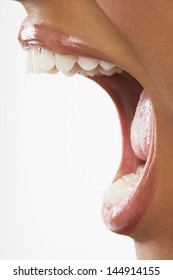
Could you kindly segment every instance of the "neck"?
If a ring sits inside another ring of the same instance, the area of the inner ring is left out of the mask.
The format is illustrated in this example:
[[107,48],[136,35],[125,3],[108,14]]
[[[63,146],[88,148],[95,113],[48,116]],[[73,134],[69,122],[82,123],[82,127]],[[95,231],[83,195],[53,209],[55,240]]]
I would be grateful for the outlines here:
[[139,242],[135,241],[135,246],[136,250],[137,258],[141,260],[173,260],[173,244],[172,237],[170,238],[165,234],[166,235],[162,238],[154,240]]

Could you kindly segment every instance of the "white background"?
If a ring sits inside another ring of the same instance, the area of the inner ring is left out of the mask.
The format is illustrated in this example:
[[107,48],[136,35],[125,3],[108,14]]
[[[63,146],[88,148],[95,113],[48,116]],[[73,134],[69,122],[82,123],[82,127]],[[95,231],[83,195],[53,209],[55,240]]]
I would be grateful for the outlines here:
[[101,215],[101,195],[104,189],[111,183],[119,163],[121,155],[121,147],[120,130],[115,108],[110,98],[100,87],[89,80],[78,75],[70,79],[60,74],[53,75],[37,74],[25,75],[25,52],[21,49],[17,40],[17,35],[21,23],[25,16],[24,10],[20,4],[14,1],[0,0],[0,116],[0,259],[135,259],[133,243],[130,238],[113,234],[104,225]]

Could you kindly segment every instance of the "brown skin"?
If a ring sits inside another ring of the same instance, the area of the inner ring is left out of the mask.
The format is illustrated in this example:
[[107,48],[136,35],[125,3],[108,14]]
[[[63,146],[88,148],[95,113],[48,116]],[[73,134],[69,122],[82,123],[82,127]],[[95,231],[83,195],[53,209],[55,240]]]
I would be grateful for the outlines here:
[[173,0],[148,0],[144,1],[138,0],[75,0],[71,1],[65,0],[24,0],[22,1],[29,15],[28,20],[46,25],[49,25],[73,35],[77,35],[86,41],[89,46],[93,47],[100,52],[103,58],[118,63],[137,79],[148,92],[154,106],[157,126],[157,147],[155,177],[154,181],[155,193],[151,203],[141,220],[129,235],[135,240],[137,254],[139,259],[173,259],[173,188],[172,184],[173,178],[173,150],[172,146],[173,140],[173,77],[173,34],[172,32],[173,20],[172,12],[173,8]]

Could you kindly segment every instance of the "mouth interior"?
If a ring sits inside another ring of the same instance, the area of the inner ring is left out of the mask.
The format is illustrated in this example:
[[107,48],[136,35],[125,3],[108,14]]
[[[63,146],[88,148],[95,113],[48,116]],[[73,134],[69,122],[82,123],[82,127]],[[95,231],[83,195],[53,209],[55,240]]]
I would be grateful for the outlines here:
[[92,79],[97,82],[100,86],[106,90],[106,91],[111,97],[118,111],[121,125],[123,140],[123,150],[122,159],[119,170],[116,175],[115,179],[120,177],[128,173],[135,172],[137,167],[141,164],[145,164],[146,160],[143,160],[136,155],[132,147],[131,140],[130,138],[132,122],[134,118],[138,102],[143,91],[143,88],[139,82],[128,73],[124,71],[121,75],[116,74],[110,77],[102,76],[96,76]]
[[137,187],[144,173],[144,167],[149,155],[152,130],[152,104],[145,90],[139,82],[131,75],[117,65],[95,58],[66,55],[57,54],[45,49],[35,48],[28,49],[27,72],[39,72],[54,73],[61,71],[70,76],[78,73],[87,77],[93,80],[103,88],[109,94],[117,108],[119,115],[122,131],[123,146],[121,163],[112,184],[106,191],[104,195],[104,202],[109,209],[115,206],[118,206],[131,196]]
[[[103,199],[106,207],[109,209],[115,206],[118,206],[126,200],[133,192],[138,185],[141,178],[142,178],[144,168],[148,157],[149,150],[147,154],[141,153],[141,147],[136,150],[134,146],[135,138],[139,138],[143,137],[144,142],[148,141],[144,135],[138,137],[138,131],[139,125],[144,132],[144,130],[141,126],[145,120],[147,113],[144,112],[144,117],[143,115],[143,111],[142,104],[141,100],[142,96],[146,94],[144,89],[138,81],[128,73],[125,71],[121,74],[115,74],[111,77],[101,76],[96,76],[91,78],[96,82],[103,88],[104,88],[111,97],[117,108],[119,115],[121,125],[123,142],[122,159],[118,170],[112,183],[109,188],[105,191]],[[136,126],[136,121],[133,119],[141,119],[142,115],[142,122],[139,122]],[[149,123],[152,120],[149,117]],[[151,123],[148,124],[151,128]],[[150,143],[147,144],[150,146]]]

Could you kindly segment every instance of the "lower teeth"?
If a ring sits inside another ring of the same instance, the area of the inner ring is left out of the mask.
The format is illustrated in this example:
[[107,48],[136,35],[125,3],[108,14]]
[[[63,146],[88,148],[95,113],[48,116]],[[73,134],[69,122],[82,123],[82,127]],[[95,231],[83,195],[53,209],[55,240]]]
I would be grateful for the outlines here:
[[103,196],[103,200],[107,207],[112,208],[110,207],[116,206],[122,203],[129,195],[129,194],[133,192],[135,186],[137,186],[141,178],[143,173],[144,165],[142,165],[137,168],[136,173],[131,173],[124,176],[119,179],[109,186],[107,190],[104,192]]
[[[74,75],[79,72],[81,75],[88,76],[102,75],[111,76],[116,73],[120,74],[124,71],[120,67],[111,63],[91,58],[76,57],[67,55],[61,55],[55,54],[50,51],[42,49],[36,48],[32,48],[28,50],[27,71],[28,73],[35,72],[39,73],[43,72],[50,73],[55,73],[61,71],[68,76]],[[143,173],[144,166],[142,165],[137,168],[136,173],[131,173],[124,176],[109,186],[107,190],[103,193],[103,199],[106,206],[110,208],[117,205],[121,204],[128,197],[130,193],[132,193],[139,182]]]

